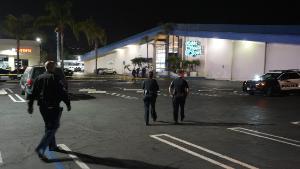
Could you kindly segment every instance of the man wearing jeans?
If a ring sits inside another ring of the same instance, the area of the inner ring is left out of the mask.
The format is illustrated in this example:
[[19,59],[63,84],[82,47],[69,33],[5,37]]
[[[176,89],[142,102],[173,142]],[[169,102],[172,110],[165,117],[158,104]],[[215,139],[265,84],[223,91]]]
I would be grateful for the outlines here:
[[39,109],[44,121],[45,125],[45,133],[39,144],[35,150],[41,159],[46,160],[48,159],[44,154],[47,147],[49,146],[49,151],[58,151],[59,149],[56,144],[55,135],[56,132],[59,127],[59,123],[62,111],[62,109],[60,106],[60,102],[63,101],[67,106],[68,111],[72,110],[71,109],[70,101],[69,99],[67,90],[64,87],[62,79],[54,73],[56,68],[55,62],[51,61],[47,61],[45,64],[46,71],[43,75],[38,76],[34,82],[32,94],[29,96],[28,109],[28,113],[31,114],[33,113],[33,105],[35,98],[38,102]]

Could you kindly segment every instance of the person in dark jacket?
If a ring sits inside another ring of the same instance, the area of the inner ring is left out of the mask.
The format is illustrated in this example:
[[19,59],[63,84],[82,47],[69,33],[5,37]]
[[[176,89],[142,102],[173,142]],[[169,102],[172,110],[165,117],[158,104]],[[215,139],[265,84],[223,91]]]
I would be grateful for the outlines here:
[[132,81],[135,81],[136,75],[136,71],[134,67],[132,71],[132,77],[133,75]]
[[56,67],[55,62],[51,61],[47,61],[45,64],[46,71],[43,75],[38,76],[34,82],[32,94],[29,96],[28,109],[28,113],[31,114],[33,113],[33,104],[35,99],[36,99],[41,114],[45,124],[45,133],[39,144],[35,150],[38,154],[41,159],[46,160],[48,159],[44,154],[47,147],[49,146],[49,151],[60,151],[59,146],[58,148],[56,144],[55,133],[59,127],[60,119],[62,111],[62,107],[60,107],[60,102],[63,101],[66,105],[69,112],[71,110],[71,106],[67,91],[64,87],[63,81],[59,76],[54,73]]
[[184,109],[186,98],[189,92],[189,86],[187,82],[184,78],[184,71],[182,70],[180,70],[178,74],[179,76],[178,78],[174,79],[171,83],[169,87],[169,92],[172,97],[173,107],[173,116],[175,124],[179,123],[178,122],[178,116],[179,106],[180,108],[181,121],[183,121],[185,117],[184,110]]
[[144,104],[145,114],[144,116],[146,125],[149,125],[149,109],[151,105],[151,116],[154,122],[157,118],[157,114],[155,110],[155,106],[157,95],[158,90],[159,92],[159,86],[156,80],[154,79],[153,78],[153,73],[151,70],[149,73],[149,78],[143,81],[142,89],[144,90]]
[[139,77],[140,70],[139,66],[136,70],[136,77]]
[[146,67],[143,67],[142,70],[142,78],[145,78],[146,76]]

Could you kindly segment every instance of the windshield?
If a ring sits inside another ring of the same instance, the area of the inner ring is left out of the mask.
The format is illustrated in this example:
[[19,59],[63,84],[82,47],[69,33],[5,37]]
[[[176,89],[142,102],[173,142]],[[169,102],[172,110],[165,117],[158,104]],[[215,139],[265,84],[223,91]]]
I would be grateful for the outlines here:
[[268,73],[266,74],[265,74],[261,76],[261,80],[275,79],[281,74],[279,73]]
[[46,71],[44,67],[35,67],[33,73],[32,78],[34,79],[38,76],[42,74]]

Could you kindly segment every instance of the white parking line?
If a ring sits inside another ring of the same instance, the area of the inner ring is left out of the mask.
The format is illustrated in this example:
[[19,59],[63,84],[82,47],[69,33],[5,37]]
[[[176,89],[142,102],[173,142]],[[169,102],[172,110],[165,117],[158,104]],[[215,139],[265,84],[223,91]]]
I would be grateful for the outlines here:
[[127,91],[139,91],[143,89],[129,89],[125,88],[122,90]]
[[[235,128],[227,128],[230,130],[246,134],[258,137],[263,138],[274,141],[290,145],[298,147],[300,147],[300,144],[296,144],[296,143],[300,143],[300,141],[292,139],[287,138],[274,135],[261,132],[257,131],[244,128],[237,127]],[[279,139],[274,139],[277,138]],[[279,140],[280,139],[282,140]],[[283,141],[284,140],[286,141]]]
[[24,99],[17,94],[14,95],[17,96],[20,100],[22,102],[26,102]]
[[2,158],[1,151],[0,153],[0,167],[3,163],[3,159]]
[[221,154],[208,149],[194,144],[178,138],[172,136],[167,134],[159,134],[157,135],[150,135],[150,137],[151,137],[165,143],[170,145],[176,148],[188,153],[192,155],[200,158],[207,161],[224,168],[229,169],[233,169],[233,168],[229,166],[212,159],[197,153],[180,146],[176,144],[161,138],[158,138],[162,136],[167,137],[190,146],[206,152],[214,155],[220,158],[221,158],[225,159],[234,163],[250,169],[258,169],[258,168],[242,162],[237,160]]
[[11,93],[14,93],[11,89],[7,88],[5,89],[7,90]]
[[105,91],[100,91],[94,90],[92,91],[88,91],[89,94],[105,94],[107,92]]
[[291,122],[291,124],[298,125],[300,125],[300,121],[295,121],[297,122]]
[[[70,157],[71,157],[78,166],[83,169],[90,169],[87,165],[80,160],[76,155],[72,154],[68,154],[69,156]],[[67,146],[63,144],[61,144],[57,145],[63,149],[63,150],[71,152],[71,149],[67,147]]]
[[0,90],[0,95],[7,95],[8,93],[3,89]]
[[84,88],[83,89],[79,89],[79,92],[85,92],[96,91],[96,89]]
[[16,97],[20,99],[21,100],[16,100],[13,96],[9,94],[8,96],[9,96],[12,101],[17,103],[22,102],[27,102],[17,94],[15,94]]

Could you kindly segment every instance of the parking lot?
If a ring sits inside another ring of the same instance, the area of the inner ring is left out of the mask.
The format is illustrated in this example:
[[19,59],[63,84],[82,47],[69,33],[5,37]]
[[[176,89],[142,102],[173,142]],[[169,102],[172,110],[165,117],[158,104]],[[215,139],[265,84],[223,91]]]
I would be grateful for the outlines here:
[[157,122],[150,122],[150,127],[144,124],[143,94],[139,91],[141,86],[140,81],[134,82],[110,78],[103,78],[88,80],[70,80],[69,84],[72,108],[70,112],[64,111],[61,121],[61,126],[57,134],[58,144],[66,151],[62,153],[46,151],[47,156],[50,160],[46,163],[40,160],[34,151],[44,131],[43,121],[35,104],[33,116],[27,113],[27,106],[24,96],[20,96],[20,89],[17,82],[0,82],[0,89],[3,93],[0,97],[1,106],[0,113],[0,168],[9,169],[41,168],[46,169],[173,169],[200,169],[233,168],[295,169],[300,168],[300,134],[299,130],[300,112],[299,95],[268,97],[261,95],[249,96],[241,91],[241,82],[220,81],[200,79],[189,79],[191,92],[187,99],[186,108],[186,118],[184,122],[178,125],[173,124],[171,99],[167,90],[170,82],[164,78],[158,81],[161,89],[157,101],[157,108],[158,117]]

